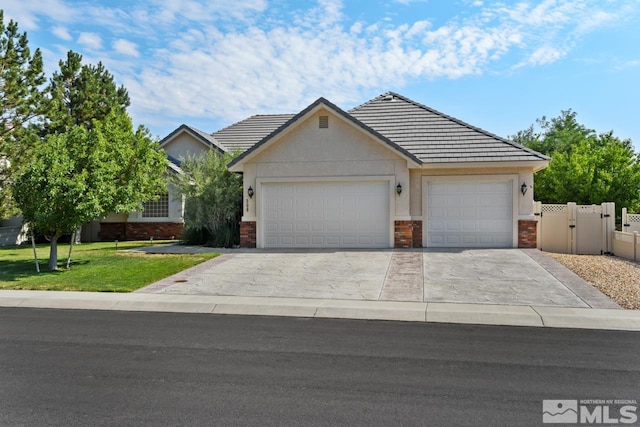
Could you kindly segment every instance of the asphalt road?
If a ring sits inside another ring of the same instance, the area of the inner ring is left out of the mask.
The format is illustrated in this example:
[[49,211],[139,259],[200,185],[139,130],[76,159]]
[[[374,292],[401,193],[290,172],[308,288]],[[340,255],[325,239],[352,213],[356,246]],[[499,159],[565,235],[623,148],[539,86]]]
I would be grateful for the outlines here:
[[247,425],[363,425],[503,426],[542,425],[542,399],[640,399],[640,333],[624,332],[338,320],[152,313],[13,309],[0,309],[0,425],[74,426]]

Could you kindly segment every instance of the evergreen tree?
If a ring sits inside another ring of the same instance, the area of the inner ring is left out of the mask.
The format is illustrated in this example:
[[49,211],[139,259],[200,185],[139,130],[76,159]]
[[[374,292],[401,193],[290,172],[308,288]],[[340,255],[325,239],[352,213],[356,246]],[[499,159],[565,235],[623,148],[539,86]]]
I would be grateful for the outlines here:
[[12,20],[5,26],[2,9],[0,12],[0,219],[10,216],[17,213],[13,201],[10,189],[20,164],[25,163],[31,150],[26,141],[33,140],[25,136],[27,124],[41,113],[43,100],[41,87],[45,82],[41,53],[38,48],[32,55],[28,41],[27,34],[19,32],[18,24]]

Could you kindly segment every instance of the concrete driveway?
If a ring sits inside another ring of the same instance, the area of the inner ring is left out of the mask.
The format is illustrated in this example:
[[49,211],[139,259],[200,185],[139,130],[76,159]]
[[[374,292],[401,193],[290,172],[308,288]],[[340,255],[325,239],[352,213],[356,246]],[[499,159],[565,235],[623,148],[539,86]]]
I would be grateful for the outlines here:
[[618,307],[612,301],[549,257],[536,250],[502,249],[417,249],[413,250],[310,250],[276,251],[259,250],[229,251],[217,258],[137,291],[149,293],[337,299],[358,300],[436,302],[607,308]]

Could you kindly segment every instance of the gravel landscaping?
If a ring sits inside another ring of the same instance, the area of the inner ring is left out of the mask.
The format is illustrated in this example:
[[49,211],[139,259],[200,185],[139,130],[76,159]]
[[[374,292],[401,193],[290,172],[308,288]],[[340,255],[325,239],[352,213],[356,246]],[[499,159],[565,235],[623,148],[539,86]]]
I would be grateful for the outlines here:
[[552,257],[615,301],[620,306],[627,309],[640,309],[640,264],[629,261],[615,256],[593,255],[575,255],[551,253],[545,253]]

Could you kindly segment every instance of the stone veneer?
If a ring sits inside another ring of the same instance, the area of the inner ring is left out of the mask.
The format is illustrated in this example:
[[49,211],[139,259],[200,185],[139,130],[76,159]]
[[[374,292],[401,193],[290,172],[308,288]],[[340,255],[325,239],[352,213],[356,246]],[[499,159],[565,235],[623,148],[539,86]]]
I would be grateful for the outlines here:
[[240,248],[256,248],[256,221],[240,221]]
[[422,247],[422,221],[394,221],[394,248],[418,248]]
[[178,222],[104,222],[100,224],[100,231],[99,236],[101,241],[108,241],[119,240],[123,241],[130,240],[148,240],[151,238],[161,240],[173,240],[180,239],[184,230],[184,223]]
[[537,248],[537,220],[518,220],[518,248]]

